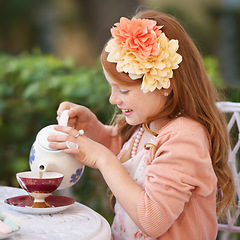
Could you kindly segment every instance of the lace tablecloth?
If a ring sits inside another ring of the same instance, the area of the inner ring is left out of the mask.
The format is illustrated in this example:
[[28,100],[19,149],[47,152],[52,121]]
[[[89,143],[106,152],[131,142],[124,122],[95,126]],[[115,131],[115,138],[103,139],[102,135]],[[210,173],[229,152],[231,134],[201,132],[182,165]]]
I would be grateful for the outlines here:
[[12,214],[20,219],[22,223],[20,230],[15,233],[10,239],[25,240],[36,240],[41,239],[58,240],[62,239],[64,240],[68,239],[75,240],[111,240],[111,232],[110,227],[107,221],[100,215],[91,209],[77,202],[64,211],[59,213],[44,215],[35,215],[23,213],[16,211],[3,202],[7,198],[13,197],[15,196],[26,195],[25,191],[19,188],[6,187],[0,186],[0,209],[5,212]]

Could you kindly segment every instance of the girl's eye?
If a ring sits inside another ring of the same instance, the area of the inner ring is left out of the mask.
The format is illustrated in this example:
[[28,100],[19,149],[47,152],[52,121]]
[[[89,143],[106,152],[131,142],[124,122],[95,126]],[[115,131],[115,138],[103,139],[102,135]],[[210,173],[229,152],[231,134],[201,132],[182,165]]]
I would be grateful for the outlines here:
[[129,90],[125,89],[120,89],[120,93],[125,94],[129,92]]

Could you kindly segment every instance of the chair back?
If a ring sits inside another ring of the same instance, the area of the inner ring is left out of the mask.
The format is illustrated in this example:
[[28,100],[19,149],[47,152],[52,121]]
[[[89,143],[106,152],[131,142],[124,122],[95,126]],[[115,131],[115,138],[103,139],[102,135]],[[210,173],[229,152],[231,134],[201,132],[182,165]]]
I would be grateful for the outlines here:
[[240,220],[239,218],[240,212],[240,175],[239,171],[240,159],[240,109],[240,103],[230,102],[219,102],[218,101],[217,106],[222,112],[226,114],[226,116],[228,124],[228,131],[233,141],[231,144],[229,152],[229,156],[228,161],[233,173],[234,180],[235,186],[235,202],[237,207],[236,210],[235,215],[233,210],[232,209],[228,211],[227,216],[227,222],[224,224],[218,224],[218,230],[222,231],[235,232],[240,232],[240,226],[237,226],[237,221]]

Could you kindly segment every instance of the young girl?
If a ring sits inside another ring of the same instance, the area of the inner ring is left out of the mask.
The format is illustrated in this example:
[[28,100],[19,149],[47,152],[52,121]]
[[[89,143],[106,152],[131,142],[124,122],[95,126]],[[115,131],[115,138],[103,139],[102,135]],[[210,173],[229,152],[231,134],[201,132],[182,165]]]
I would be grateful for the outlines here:
[[[68,127],[56,126],[56,130],[66,133],[68,135],[53,135],[49,137],[50,147],[62,149],[68,154],[73,154],[77,160],[92,168],[97,168],[102,174],[107,184],[116,198],[114,221],[112,225],[112,238],[116,240],[124,239],[199,240],[211,240],[216,239],[217,231],[217,217],[224,217],[227,210],[232,203],[234,188],[232,174],[227,162],[229,145],[225,119],[216,107],[217,93],[209,80],[200,55],[197,49],[190,38],[179,24],[172,18],[164,14],[152,11],[140,12],[132,19],[123,18],[111,29],[112,37],[103,50],[101,60],[105,76],[111,87],[110,103],[116,105],[122,112],[121,118],[117,117],[115,126],[107,126],[102,124],[90,110],[82,106],[67,102],[60,104],[58,115],[65,109],[69,109],[69,115],[70,119]],[[76,148],[72,147],[71,142],[75,143]]]

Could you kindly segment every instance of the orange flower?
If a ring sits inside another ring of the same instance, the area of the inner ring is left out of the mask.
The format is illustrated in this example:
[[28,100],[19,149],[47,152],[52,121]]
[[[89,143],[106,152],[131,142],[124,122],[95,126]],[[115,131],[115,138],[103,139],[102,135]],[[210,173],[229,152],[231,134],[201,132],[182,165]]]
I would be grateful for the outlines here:
[[156,40],[162,32],[160,29],[164,26],[156,26],[156,21],[152,20],[144,19],[139,19],[133,18],[130,20],[122,16],[119,23],[116,23],[114,28],[111,29],[112,36],[114,37],[116,43],[121,44],[127,50],[133,51],[138,53],[141,58],[145,59],[149,57],[153,57],[159,54],[160,49]]

